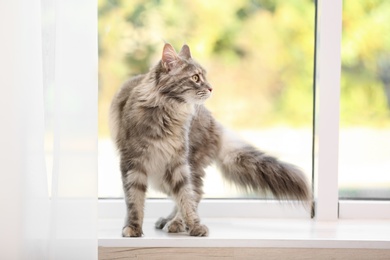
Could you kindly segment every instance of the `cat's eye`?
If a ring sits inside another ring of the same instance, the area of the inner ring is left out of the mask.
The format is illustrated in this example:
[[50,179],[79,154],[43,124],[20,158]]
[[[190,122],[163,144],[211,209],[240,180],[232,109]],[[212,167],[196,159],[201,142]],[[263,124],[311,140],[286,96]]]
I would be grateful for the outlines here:
[[192,76],[192,80],[196,82],[199,82],[200,78],[199,79],[199,75],[196,74]]

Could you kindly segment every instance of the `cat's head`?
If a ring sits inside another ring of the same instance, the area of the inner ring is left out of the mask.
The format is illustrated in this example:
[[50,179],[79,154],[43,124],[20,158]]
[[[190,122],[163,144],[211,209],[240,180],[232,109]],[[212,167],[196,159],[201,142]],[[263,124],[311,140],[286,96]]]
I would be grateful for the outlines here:
[[178,54],[170,44],[166,43],[163,49],[161,61],[156,72],[156,81],[158,89],[161,94],[174,102],[185,103],[190,103],[197,104],[202,103],[211,96],[212,88],[206,78],[206,71],[196,62],[192,59],[190,49],[188,45],[184,45]]

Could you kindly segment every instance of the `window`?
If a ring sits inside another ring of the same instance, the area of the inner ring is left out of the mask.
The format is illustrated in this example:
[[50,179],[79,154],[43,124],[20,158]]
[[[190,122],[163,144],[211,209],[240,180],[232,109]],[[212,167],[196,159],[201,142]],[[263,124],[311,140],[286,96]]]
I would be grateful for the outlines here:
[[390,28],[390,5],[385,1],[351,1],[345,0],[343,8],[342,68],[341,80],[340,121],[340,157],[339,194],[340,198],[355,199],[390,199],[390,102],[390,39],[388,35]]
[[[205,103],[218,121],[241,135],[244,139],[267,152],[302,168],[310,181],[312,172],[313,71],[314,61],[314,37],[315,7],[313,2],[308,0],[288,1],[195,1],[136,1],[131,2],[102,0],[99,4],[100,82],[99,119],[100,124],[99,197],[123,197],[118,162],[110,141],[107,127],[108,109],[112,97],[124,80],[130,76],[145,72],[160,59],[164,39],[179,49],[184,42],[190,45],[193,55],[208,71],[209,80],[214,87],[213,96]],[[245,194],[224,182],[215,167],[210,167],[207,171],[205,183],[205,198],[260,198],[255,194]],[[149,197],[160,197],[163,195],[152,192]]]
[[[100,81],[99,110],[100,131],[99,152],[99,198],[122,198],[122,190],[115,152],[108,139],[107,118],[108,106],[115,91],[128,76],[142,72],[159,59],[163,39],[169,41],[177,48],[185,42],[192,46],[194,56],[215,76],[209,78],[216,90],[214,96],[206,103],[219,121],[238,132],[262,149],[300,166],[311,177],[312,165],[311,158],[315,159],[313,184],[315,192],[315,216],[321,220],[334,220],[338,218],[390,218],[388,197],[389,183],[386,176],[388,147],[385,143],[389,118],[386,89],[388,37],[382,31],[388,31],[385,13],[388,7],[385,1],[371,1],[355,3],[351,1],[336,4],[325,1],[228,1],[233,7],[222,6],[228,14],[221,18],[226,20],[199,25],[187,12],[191,9],[195,14],[198,7],[212,8],[214,2],[199,1],[196,6],[191,2],[137,1],[130,4],[123,1],[99,0]],[[251,95],[255,86],[250,86],[248,91],[224,88],[223,82],[232,81],[234,69],[246,65],[253,72],[245,74],[245,79],[258,70],[254,83],[265,93]],[[214,193],[206,185],[207,198],[243,198],[243,195],[223,186]],[[312,79],[313,63],[316,67],[315,94],[315,155],[312,157]],[[366,164],[370,171],[367,176],[377,176],[372,185],[357,177],[362,175],[351,175],[351,161],[357,169]],[[259,49],[252,52],[257,61],[244,59],[246,52],[229,47],[242,46],[253,40],[257,41]],[[206,29],[211,31],[216,23],[224,26],[213,42],[208,33],[203,35],[204,44],[195,37],[200,33],[196,29]],[[366,143],[370,144],[377,156],[370,152],[365,152],[375,160],[367,161],[368,156],[352,157]],[[250,20],[253,25],[246,27],[242,24],[228,32],[233,18]],[[261,78],[262,64],[267,72],[281,76],[276,81]],[[369,32],[379,36],[373,42],[357,41],[363,34]],[[256,120],[247,120],[245,113],[257,114],[257,106],[262,107]],[[275,92],[265,86],[270,82],[280,88]],[[291,150],[281,145],[289,141],[289,147],[298,146],[300,151]],[[273,59],[265,55],[281,50]],[[223,201],[236,208],[234,199]],[[239,105],[224,107],[226,100]],[[260,25],[272,20],[271,26],[265,28]],[[171,39],[163,38],[164,34],[177,35]],[[267,45],[267,40],[277,44],[273,48]],[[205,206],[212,211],[216,209],[210,199],[211,206]],[[241,200],[240,204],[250,205],[249,200]],[[168,13],[163,19],[158,13],[163,11]],[[194,30],[189,30],[182,24],[190,24]],[[160,198],[161,194],[150,194],[149,197]],[[354,131],[356,126],[364,126],[363,130]],[[237,34],[247,36],[235,41]],[[384,164],[383,170],[371,170]],[[369,31],[366,22],[374,24]],[[318,20],[314,34],[314,20]],[[340,47],[341,39],[343,48],[342,57]],[[304,27],[296,26],[305,21]],[[372,140],[382,144],[380,148]],[[358,198],[366,201],[350,201]],[[154,30],[145,30],[148,25]],[[370,47],[375,47],[377,51],[371,51]],[[284,217],[296,214],[290,212]],[[342,18],[343,22],[343,35],[341,29]],[[303,213],[295,216],[308,216]],[[314,41],[317,47],[313,51]],[[278,71],[279,66],[285,69]],[[236,12],[229,9],[235,7]],[[270,207],[264,204],[266,210]]]

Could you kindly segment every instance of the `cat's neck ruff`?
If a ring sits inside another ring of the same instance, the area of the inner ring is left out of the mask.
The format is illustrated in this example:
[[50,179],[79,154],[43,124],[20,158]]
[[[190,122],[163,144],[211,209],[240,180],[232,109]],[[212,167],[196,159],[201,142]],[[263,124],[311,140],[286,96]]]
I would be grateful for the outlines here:
[[138,91],[139,97],[138,99],[143,101],[142,106],[157,108],[168,112],[168,111],[172,112],[172,115],[175,115],[187,117],[192,117],[195,113],[195,104],[188,102],[179,102],[175,100],[161,94],[157,88],[146,79],[143,84],[138,87]]

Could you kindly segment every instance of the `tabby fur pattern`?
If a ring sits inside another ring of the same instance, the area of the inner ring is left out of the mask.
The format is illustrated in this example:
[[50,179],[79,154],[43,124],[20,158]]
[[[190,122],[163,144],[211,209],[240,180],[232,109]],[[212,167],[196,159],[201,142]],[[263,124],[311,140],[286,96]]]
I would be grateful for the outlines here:
[[308,202],[312,196],[303,173],[294,166],[267,155],[236,137],[217,122],[202,103],[211,96],[212,88],[206,78],[206,70],[191,58],[190,48],[185,44],[178,54],[170,44],[165,44],[160,62],[150,69],[148,73],[131,78],[122,87],[113,99],[110,110],[110,129],[120,155],[120,167],[127,210],[127,214],[122,232],[123,237],[138,237],[143,235],[142,227],[144,212],[145,194],[149,184],[154,188],[172,197],[176,206],[172,213],[167,218],[161,218],[156,222],[155,227],[172,233],[185,232],[192,236],[208,236],[208,228],[201,223],[196,209],[202,197],[203,179],[205,175],[205,168],[215,162],[219,167],[225,179],[248,191],[260,193],[271,192],[277,199],[290,199]]

